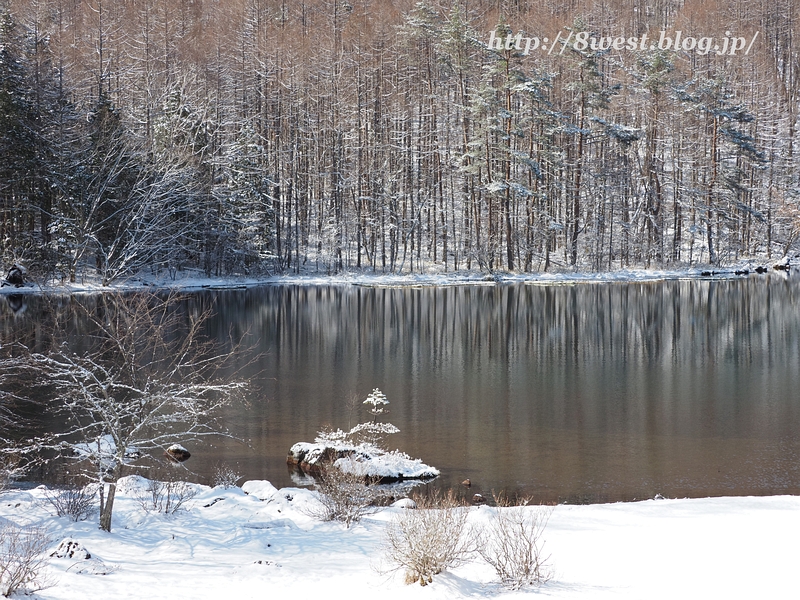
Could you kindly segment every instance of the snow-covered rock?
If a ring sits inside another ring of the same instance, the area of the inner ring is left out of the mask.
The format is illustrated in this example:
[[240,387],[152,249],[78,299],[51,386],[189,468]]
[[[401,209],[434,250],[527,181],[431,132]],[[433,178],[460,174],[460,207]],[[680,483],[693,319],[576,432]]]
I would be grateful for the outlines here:
[[386,482],[401,481],[408,479],[431,479],[436,477],[440,474],[439,470],[424,463],[419,459],[413,459],[406,454],[398,451],[387,452],[387,453],[372,455],[366,455],[362,453],[356,453],[338,460],[333,464],[344,472],[371,477],[377,477]]
[[191,457],[191,453],[185,448],[179,444],[173,444],[165,450],[165,455],[170,459],[179,462],[184,462]]
[[58,558],[67,558],[77,560],[87,560],[91,558],[91,555],[87,549],[80,543],[70,538],[63,539],[56,549],[50,555],[51,557]]
[[772,267],[776,270],[781,270],[786,271],[790,270],[791,265],[790,264],[790,259],[788,255],[786,255],[776,262]]
[[388,452],[367,444],[356,445],[348,444],[324,444],[300,442],[292,445],[287,458],[287,463],[305,472],[318,473],[326,462],[331,462],[342,471],[380,479],[384,482],[402,481],[408,479],[432,479],[440,474],[439,470],[396,450]]
[[244,483],[241,487],[242,491],[263,501],[271,499],[276,492],[279,490],[267,480],[251,480]]
[[101,560],[96,558],[92,558],[78,563],[69,569],[69,572],[77,574],[96,575],[107,575],[116,572],[119,568],[116,566],[109,566]]
[[418,508],[415,502],[409,498],[403,498],[397,501],[390,505],[395,508],[412,509]]

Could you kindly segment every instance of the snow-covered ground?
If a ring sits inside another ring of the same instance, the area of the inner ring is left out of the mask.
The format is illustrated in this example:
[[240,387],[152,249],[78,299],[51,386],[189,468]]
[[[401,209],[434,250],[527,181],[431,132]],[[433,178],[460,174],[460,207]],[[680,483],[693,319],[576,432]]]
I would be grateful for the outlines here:
[[[42,488],[8,491],[0,495],[0,517],[21,524],[38,524],[47,527],[53,536],[52,548],[68,536],[83,545],[93,558],[53,558],[46,569],[53,585],[29,597],[43,599],[260,599],[411,599],[506,598],[530,595],[551,598],[669,598],[797,598],[800,581],[797,542],[800,537],[800,498],[789,496],[691,499],[662,499],[631,503],[555,507],[545,532],[545,551],[549,554],[554,578],[539,589],[519,592],[504,591],[495,580],[493,570],[479,559],[434,578],[431,586],[404,585],[402,575],[383,572],[382,535],[387,523],[401,508],[384,508],[349,529],[338,523],[317,521],[308,514],[315,503],[315,492],[297,488],[275,490],[266,482],[249,482],[243,489],[196,486],[198,494],[175,516],[146,512],[134,497],[143,480],[126,477],[117,496],[112,534],[99,531],[95,518],[77,523],[55,516]],[[494,507],[471,507],[470,519],[477,524],[492,517]]]
[[[518,273],[496,272],[492,274],[473,271],[421,274],[396,274],[374,273],[368,271],[339,273],[334,275],[316,274],[289,274],[259,277],[232,276],[220,277],[207,277],[197,270],[179,271],[175,277],[156,277],[144,273],[127,279],[114,281],[107,287],[103,287],[97,277],[88,275],[80,277],[75,283],[55,284],[51,282],[44,285],[31,281],[21,288],[7,286],[0,288],[0,295],[43,293],[87,293],[107,291],[132,291],[148,289],[172,289],[182,291],[202,290],[243,289],[264,285],[290,284],[295,285],[352,285],[377,287],[473,285],[493,285],[507,283],[523,283],[549,285],[602,282],[660,281],[681,279],[712,278],[719,279],[748,276],[741,273],[747,269],[749,276],[760,277],[754,270],[757,263],[743,263],[735,266],[725,267],[697,267],[667,270],[649,269],[627,269],[603,272],[591,272],[571,271],[544,273]],[[787,272],[769,268],[767,272],[772,276],[787,277]]]

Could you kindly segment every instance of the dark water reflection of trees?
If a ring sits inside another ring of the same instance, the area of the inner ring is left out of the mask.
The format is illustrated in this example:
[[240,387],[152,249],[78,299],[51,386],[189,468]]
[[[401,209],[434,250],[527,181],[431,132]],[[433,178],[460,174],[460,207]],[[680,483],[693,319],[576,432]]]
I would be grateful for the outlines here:
[[[442,469],[441,485],[455,485],[469,476],[474,491],[507,490],[529,493],[543,500],[599,501],[664,496],[689,496],[800,493],[800,285],[796,279],[752,277],[737,280],[561,285],[460,286],[431,288],[371,288],[352,286],[265,286],[256,289],[192,294],[180,309],[193,312],[212,302],[217,310],[207,330],[225,348],[229,338],[245,334],[251,348],[237,357],[238,366],[253,382],[250,406],[230,408],[226,418],[232,430],[251,445],[220,442],[216,448],[194,448],[193,469],[205,476],[216,459],[231,462],[248,478],[266,478],[279,485],[292,485],[285,466],[285,454],[294,441],[311,440],[322,425],[345,428],[366,414],[354,414],[347,401],[354,393],[362,400],[378,386],[390,401],[388,419],[402,430],[389,443]],[[87,331],[70,304],[96,302],[92,296],[29,298],[23,314],[0,310],[0,335],[5,342],[15,338],[44,351],[52,340],[52,326],[66,333],[77,349],[87,342]]]

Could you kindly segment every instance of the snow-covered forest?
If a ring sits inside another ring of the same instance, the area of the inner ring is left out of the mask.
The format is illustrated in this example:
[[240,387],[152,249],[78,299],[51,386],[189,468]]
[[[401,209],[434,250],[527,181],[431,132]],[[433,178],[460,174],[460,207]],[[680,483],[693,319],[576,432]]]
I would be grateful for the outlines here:
[[[794,43],[800,7],[795,1],[697,0],[516,1],[512,0],[394,0],[6,0],[0,4],[0,262],[20,261],[41,280],[68,281],[95,271],[104,284],[144,268],[168,274],[191,267],[212,275],[363,269],[383,273],[483,270],[533,271],[727,263],[753,256],[778,258],[790,252],[800,230],[795,153],[800,62]],[[661,48],[681,32],[681,50]],[[526,54],[524,37],[536,38],[540,46]],[[557,37],[598,43],[544,43]],[[712,38],[717,47],[701,49],[700,38]],[[642,43],[611,44],[620,37]]]

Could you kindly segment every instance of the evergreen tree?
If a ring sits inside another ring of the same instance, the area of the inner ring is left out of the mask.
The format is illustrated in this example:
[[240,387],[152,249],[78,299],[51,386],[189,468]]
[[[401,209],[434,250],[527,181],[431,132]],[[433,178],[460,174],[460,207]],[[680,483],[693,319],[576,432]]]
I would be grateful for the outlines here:
[[36,225],[36,191],[37,175],[40,170],[38,147],[41,140],[38,135],[38,123],[24,50],[25,40],[10,13],[7,9],[0,11],[0,259],[11,261],[22,257],[26,245],[24,237],[33,233]]
[[264,150],[251,126],[244,124],[236,137],[223,151],[220,167],[221,175],[214,189],[214,195],[219,211],[219,242],[222,247],[223,259],[226,271],[243,271],[257,270],[266,266],[275,257],[275,212],[270,194],[275,184],[265,173],[264,162]]

